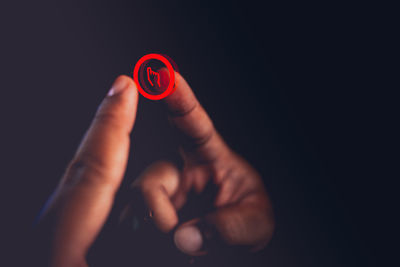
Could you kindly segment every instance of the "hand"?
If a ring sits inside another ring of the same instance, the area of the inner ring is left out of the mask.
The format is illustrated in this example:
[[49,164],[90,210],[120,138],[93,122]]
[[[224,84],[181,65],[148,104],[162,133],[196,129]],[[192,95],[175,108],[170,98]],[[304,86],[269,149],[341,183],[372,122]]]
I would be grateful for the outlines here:
[[[140,188],[153,214],[154,222],[162,232],[168,232],[178,226],[173,237],[179,250],[197,256],[206,252],[201,249],[206,239],[214,240],[218,238],[228,245],[245,245],[258,249],[265,245],[271,237],[274,226],[271,207],[260,177],[254,169],[243,159],[230,150],[216,131],[210,119],[195,97],[189,86],[180,75],[176,73],[176,91],[164,100],[171,122],[182,135],[182,153],[185,163],[183,170],[178,170],[173,164],[165,162],[156,163],[148,168],[135,183],[136,187]],[[134,124],[138,99],[137,91],[132,80],[124,75],[116,80],[107,96],[99,108],[91,125],[44,213],[42,217],[54,217],[51,251],[51,266],[86,266],[86,254],[102,227],[112,207],[114,198],[123,178],[127,164],[130,140],[129,136]],[[201,193],[209,181],[214,183],[220,188],[215,200],[216,210],[202,218],[198,218],[182,224],[178,222],[177,211],[185,204],[188,192],[193,188],[196,192]],[[161,81],[167,74],[167,70],[160,70]]]
[[[182,136],[182,156],[184,160],[184,166],[182,170],[178,170],[173,164],[166,162],[158,162],[151,166],[134,182],[134,186],[140,189],[152,213],[155,224],[163,232],[169,232],[177,226],[174,235],[175,244],[183,252],[193,255],[201,255],[207,253],[204,249],[204,245],[218,239],[227,245],[240,245],[247,246],[257,249],[261,248],[268,242],[272,235],[274,227],[272,209],[259,174],[242,158],[232,151],[225,143],[214,127],[212,122],[203,108],[197,100],[187,82],[177,73],[176,78],[177,90],[164,100],[171,122]],[[186,202],[188,194],[192,189],[199,194],[203,191],[207,183],[214,183],[219,188],[214,203],[216,210],[201,218],[196,218],[187,222],[178,222],[177,212]],[[169,78],[167,70],[161,68],[159,72],[163,81]]]

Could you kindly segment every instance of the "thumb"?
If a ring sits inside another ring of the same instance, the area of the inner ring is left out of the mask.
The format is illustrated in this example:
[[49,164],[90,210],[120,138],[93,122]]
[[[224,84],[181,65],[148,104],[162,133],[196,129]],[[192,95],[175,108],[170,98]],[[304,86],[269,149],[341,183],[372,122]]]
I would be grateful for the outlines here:
[[218,247],[241,246],[246,246],[254,250],[258,250],[266,245],[272,236],[274,226],[273,224],[272,213],[267,209],[268,205],[264,205],[258,201],[255,203],[239,203],[235,205],[228,206],[221,208],[214,212],[207,215],[202,219],[196,219],[183,224],[178,227],[174,235],[174,240],[178,249],[187,254],[197,256],[218,249]]

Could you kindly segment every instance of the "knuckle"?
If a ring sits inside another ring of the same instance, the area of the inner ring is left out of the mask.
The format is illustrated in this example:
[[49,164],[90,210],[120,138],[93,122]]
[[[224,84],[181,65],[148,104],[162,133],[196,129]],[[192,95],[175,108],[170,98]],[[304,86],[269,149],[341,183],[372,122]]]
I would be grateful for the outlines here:
[[191,139],[190,141],[197,147],[202,146],[209,142],[213,136],[215,132],[213,127],[211,126],[209,126],[209,127],[205,129],[197,135],[194,135]]
[[168,111],[171,118],[176,118],[183,117],[190,114],[197,108],[199,108],[199,104],[196,100],[194,103],[181,102],[179,106],[173,109],[169,109]]
[[142,191],[146,191],[146,192],[150,191],[157,190],[161,187],[165,186],[166,178],[174,177],[178,175],[176,169],[170,162],[164,161],[159,161],[154,163],[146,170],[144,172],[139,179],[138,184]]

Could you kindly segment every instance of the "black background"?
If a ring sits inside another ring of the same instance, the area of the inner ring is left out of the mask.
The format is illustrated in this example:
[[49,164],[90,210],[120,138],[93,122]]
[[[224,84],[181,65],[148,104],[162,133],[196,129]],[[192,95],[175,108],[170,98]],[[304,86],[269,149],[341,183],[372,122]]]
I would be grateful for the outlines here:
[[[277,223],[277,232],[269,247],[256,255],[250,265],[277,266],[364,266],[375,262],[375,247],[371,241],[374,233],[368,229],[372,219],[364,218],[375,205],[367,197],[366,191],[371,188],[370,179],[360,173],[358,167],[363,163],[364,136],[356,130],[364,119],[357,91],[357,68],[365,49],[357,40],[368,29],[359,17],[363,7],[294,3],[269,4],[253,1],[157,1],[121,1],[26,1],[22,3],[8,4],[1,9],[1,76],[3,92],[1,111],[3,119],[2,140],[4,196],[6,205],[4,238],[16,253],[12,256],[21,259],[26,252],[21,249],[25,237],[32,227],[33,220],[57,183],[93,116],[97,106],[105,95],[114,78],[120,74],[131,75],[137,59],[148,53],[164,53],[174,60],[227,142],[261,172],[275,208]],[[134,178],[150,163],[159,159],[174,159],[176,150],[171,131],[159,103],[140,97],[137,122],[132,135],[131,155],[125,185]],[[145,256],[156,258],[160,251],[144,251]],[[179,266],[169,261],[168,266]]]

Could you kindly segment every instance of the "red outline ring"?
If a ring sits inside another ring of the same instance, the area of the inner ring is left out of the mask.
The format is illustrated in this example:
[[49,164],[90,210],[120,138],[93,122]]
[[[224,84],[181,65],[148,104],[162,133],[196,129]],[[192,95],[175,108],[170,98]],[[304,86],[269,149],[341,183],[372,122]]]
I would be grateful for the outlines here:
[[[168,60],[168,59],[163,56],[159,54],[148,54],[139,59],[139,60],[136,64],[133,73],[133,77],[136,84],[140,93],[145,97],[152,100],[159,100],[164,98],[171,94],[173,92],[175,83],[175,75],[174,70],[171,64]],[[146,61],[151,59],[155,59],[160,61],[165,64],[169,72],[170,76],[170,80],[169,84],[167,88],[162,94],[158,95],[153,95],[146,92],[145,91],[140,85],[138,77],[138,73],[141,65]]]

